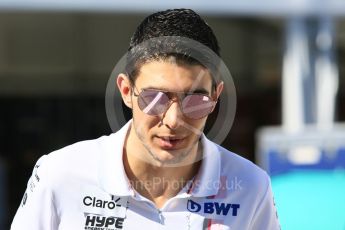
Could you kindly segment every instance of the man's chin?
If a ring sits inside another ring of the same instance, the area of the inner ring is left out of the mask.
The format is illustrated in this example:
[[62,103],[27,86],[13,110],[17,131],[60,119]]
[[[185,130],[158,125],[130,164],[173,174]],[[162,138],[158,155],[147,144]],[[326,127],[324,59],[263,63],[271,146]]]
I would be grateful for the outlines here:
[[151,152],[153,162],[152,162],[155,166],[160,167],[176,167],[193,163],[195,162],[187,162],[188,150],[186,149],[172,150],[166,151],[168,150],[164,150],[160,150],[155,152]]

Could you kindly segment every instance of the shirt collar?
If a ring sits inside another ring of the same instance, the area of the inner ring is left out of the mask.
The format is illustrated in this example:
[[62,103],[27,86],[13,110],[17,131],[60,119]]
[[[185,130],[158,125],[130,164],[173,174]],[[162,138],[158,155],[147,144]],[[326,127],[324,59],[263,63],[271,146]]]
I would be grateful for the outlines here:
[[105,138],[103,143],[101,144],[102,150],[100,173],[99,174],[100,176],[99,180],[102,188],[109,193],[118,196],[132,196],[133,192],[131,189],[130,184],[124,169],[123,160],[123,150],[125,139],[131,125],[131,119],[118,131]]
[[220,181],[220,169],[221,165],[220,160],[220,154],[217,145],[211,141],[202,133],[201,139],[201,143],[203,147],[203,157],[201,165],[198,173],[194,179],[191,187],[188,192],[191,196],[198,197],[202,197],[213,196],[217,194],[219,189]]
[[[100,176],[99,180],[102,188],[109,193],[118,196],[133,196],[134,192],[131,188],[130,183],[125,172],[123,162],[123,150],[125,139],[131,125],[132,120],[129,120],[118,132],[111,134],[107,139],[106,137],[101,145],[103,151],[101,158]],[[216,195],[218,193],[220,181],[220,154],[216,144],[208,140],[206,136],[202,134],[201,139],[201,143],[203,147],[203,159],[198,173],[195,177],[188,192],[190,196],[200,197],[204,197]]]

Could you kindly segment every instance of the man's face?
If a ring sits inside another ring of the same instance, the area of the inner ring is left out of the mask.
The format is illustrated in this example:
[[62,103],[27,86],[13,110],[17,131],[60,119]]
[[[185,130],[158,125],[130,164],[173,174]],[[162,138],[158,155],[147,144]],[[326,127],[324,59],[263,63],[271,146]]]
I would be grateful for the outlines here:
[[[212,95],[212,83],[210,74],[205,68],[199,65],[179,65],[174,62],[164,61],[155,61],[143,65],[135,81],[135,87],[132,88],[135,94],[139,94],[143,89],[154,89],[172,92],[169,98],[173,100],[166,112],[161,115],[157,116],[148,115],[141,110],[138,105],[138,97],[131,94],[131,103],[133,114],[133,123],[130,135],[133,135],[129,144],[134,145],[137,152],[135,153],[156,165],[173,165],[186,163],[185,161],[192,157],[196,157],[197,144],[206,122],[207,117],[195,120],[187,117],[183,115],[178,98],[175,92],[198,92],[202,91],[216,100],[217,95]],[[191,161],[195,159],[189,159]]]

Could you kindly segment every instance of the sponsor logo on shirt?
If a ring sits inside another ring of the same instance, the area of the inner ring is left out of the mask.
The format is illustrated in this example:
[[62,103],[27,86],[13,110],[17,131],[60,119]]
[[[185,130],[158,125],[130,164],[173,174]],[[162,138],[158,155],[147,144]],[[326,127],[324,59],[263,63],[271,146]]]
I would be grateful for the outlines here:
[[188,200],[187,205],[187,209],[191,212],[197,213],[202,213],[210,215],[219,215],[226,216],[228,215],[237,216],[239,208],[240,208],[240,204],[235,204],[216,202],[207,202],[199,203],[192,200]]
[[105,200],[99,199],[95,197],[87,196],[86,195],[83,199],[83,204],[86,206],[96,207],[105,209],[109,209],[111,210],[116,208],[114,207],[121,207],[121,205],[116,203],[120,201],[120,198],[114,201],[110,200]]
[[25,193],[22,200],[22,205],[23,207],[26,203],[27,199],[28,196],[26,191]]
[[37,169],[41,166],[38,164],[36,164],[34,168],[34,175],[38,183],[40,180],[40,178],[38,174],[37,173]]
[[116,230],[123,229],[123,226],[124,218],[117,217],[111,216],[105,216],[97,214],[88,213],[84,213],[85,217],[86,217],[84,230]]
[[83,197],[82,202],[84,206],[84,214],[86,218],[85,226],[85,230],[107,230],[122,229],[122,225],[123,221],[126,217],[127,208],[128,202],[128,198],[124,197],[117,197],[113,195],[107,196],[108,200],[104,195],[98,196],[94,196],[87,195]]
[[36,187],[37,187],[39,182],[40,182],[40,176],[39,176],[37,171],[40,166],[40,165],[38,162],[34,167],[33,173],[28,182],[28,186],[26,192],[24,194],[22,201],[22,207],[25,206],[25,205],[30,194],[34,192]]

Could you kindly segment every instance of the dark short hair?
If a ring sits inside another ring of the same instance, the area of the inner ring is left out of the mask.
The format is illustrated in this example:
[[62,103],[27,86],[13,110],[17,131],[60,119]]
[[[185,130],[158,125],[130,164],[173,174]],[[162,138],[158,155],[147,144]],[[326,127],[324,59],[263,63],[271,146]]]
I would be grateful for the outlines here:
[[[174,9],[170,10],[162,11],[150,15],[144,19],[140,25],[138,26],[131,39],[128,51],[126,70],[132,82],[133,82],[137,76],[142,65],[151,61],[158,60],[164,60],[173,56],[178,64],[199,64],[207,62],[207,60],[197,60],[190,56],[190,51],[188,48],[179,46],[179,39],[187,38],[202,44],[202,46],[213,51],[217,57],[220,57],[220,50],[217,39],[212,30],[204,20],[196,13],[192,10],[188,9]],[[162,42],[155,40],[152,45],[152,39],[165,37],[170,38],[169,42]],[[140,45],[146,42],[144,41],[150,41],[149,47],[146,45]],[[165,51],[167,46],[169,46],[169,52]]]

